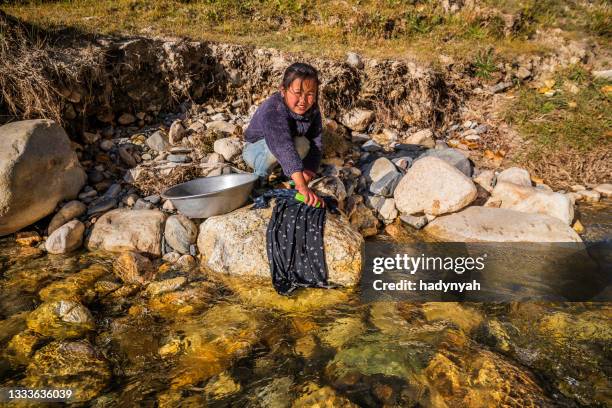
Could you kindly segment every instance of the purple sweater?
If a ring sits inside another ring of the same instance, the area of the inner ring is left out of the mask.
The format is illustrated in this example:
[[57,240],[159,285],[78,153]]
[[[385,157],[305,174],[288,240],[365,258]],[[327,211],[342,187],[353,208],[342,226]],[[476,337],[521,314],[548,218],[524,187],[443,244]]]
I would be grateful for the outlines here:
[[[281,166],[285,175],[290,176],[295,172],[306,169],[316,172],[321,162],[322,140],[322,119],[317,103],[304,115],[295,114],[286,105],[280,92],[276,92],[263,102],[255,112],[245,132],[245,141],[252,143],[256,142],[264,138],[269,149],[276,158]],[[293,139],[298,136],[304,136],[310,140],[310,150],[302,162],[296,150]]]

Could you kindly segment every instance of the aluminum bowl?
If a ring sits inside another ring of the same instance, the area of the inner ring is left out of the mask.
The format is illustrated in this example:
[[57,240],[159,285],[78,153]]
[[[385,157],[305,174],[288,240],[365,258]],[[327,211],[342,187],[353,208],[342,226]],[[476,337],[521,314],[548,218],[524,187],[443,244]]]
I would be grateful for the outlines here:
[[170,200],[178,211],[189,218],[205,218],[230,212],[244,205],[254,187],[255,182],[258,178],[255,174],[249,173],[230,174],[196,179],[173,186],[162,193],[162,197]]

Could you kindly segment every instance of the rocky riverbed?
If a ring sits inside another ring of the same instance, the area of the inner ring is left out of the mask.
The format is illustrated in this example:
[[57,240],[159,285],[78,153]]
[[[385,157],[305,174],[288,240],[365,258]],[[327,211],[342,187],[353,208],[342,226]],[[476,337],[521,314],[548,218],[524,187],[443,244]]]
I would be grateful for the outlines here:
[[469,160],[487,126],[472,121],[456,123],[443,132],[428,128],[390,129],[375,123],[374,111],[357,107],[335,120],[325,119],[324,159],[319,178],[312,181],[311,188],[337,199],[342,215],[327,218],[324,241],[330,280],[341,287],[334,290],[305,290],[290,298],[277,296],[270,283],[265,247],[265,230],[271,211],[242,208],[228,214],[195,221],[177,213],[171,202],[160,198],[164,188],[195,178],[250,171],[242,160],[242,133],[257,105],[242,115],[237,102],[212,104],[183,103],[181,113],[149,117],[143,112],[119,114],[115,124],[83,132],[80,143],[71,140],[60,126],[49,120],[20,121],[0,127],[1,176],[0,255],[1,378],[3,386],[70,387],[76,392],[75,403],[98,406],[203,404],[265,406],[381,406],[609,405],[609,307],[604,304],[462,304],[362,303],[355,287],[360,279],[364,246],[384,233],[395,240],[504,242],[511,241],[560,242],[609,240],[610,184],[573,185],[570,190],[555,190],[536,175],[518,167],[500,168],[494,156],[489,168]]

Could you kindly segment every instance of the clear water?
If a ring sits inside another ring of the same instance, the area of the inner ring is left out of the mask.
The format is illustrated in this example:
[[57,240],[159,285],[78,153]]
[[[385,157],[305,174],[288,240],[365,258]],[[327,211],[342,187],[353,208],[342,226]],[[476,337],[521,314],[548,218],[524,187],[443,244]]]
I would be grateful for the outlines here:
[[[310,406],[428,406],[432,407],[497,406],[611,406],[612,400],[611,374],[612,308],[609,303],[531,303],[481,304],[384,302],[362,303],[358,292],[347,290],[305,290],[288,299],[276,295],[268,282],[219,279],[203,270],[181,271],[161,266],[157,281],[185,277],[188,282],[178,289],[155,295],[134,286],[122,285],[112,272],[112,255],[84,253],[68,256],[48,256],[5,239],[0,240],[0,349],[0,388],[39,383],[43,376],[48,387],[66,384],[82,395],[89,389],[92,396],[81,405],[100,407],[153,406],[271,407]],[[55,362],[44,372],[45,363],[32,354],[53,343],[54,338],[37,338],[35,346],[29,348],[15,340],[15,335],[31,335],[25,322],[42,300],[69,300],[79,301],[91,311],[96,327],[69,341],[88,341],[99,354],[102,366],[76,362],[61,370]],[[580,218],[587,229],[586,239],[610,239],[612,229],[611,206],[580,207]]]

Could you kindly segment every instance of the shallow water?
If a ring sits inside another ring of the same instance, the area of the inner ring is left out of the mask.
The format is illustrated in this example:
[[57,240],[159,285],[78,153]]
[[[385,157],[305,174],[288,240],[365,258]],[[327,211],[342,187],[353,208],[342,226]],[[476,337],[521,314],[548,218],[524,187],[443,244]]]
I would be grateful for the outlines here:
[[[0,241],[0,319],[0,386],[71,387],[84,406],[107,407],[144,406],[240,406],[259,407],[312,406],[317,402],[325,406],[452,406],[610,406],[612,402],[611,327],[612,308],[609,303],[452,303],[363,302],[357,290],[305,290],[290,298],[277,296],[269,283],[217,278],[205,271],[182,271],[162,266],[156,280],[165,282],[167,291],[160,293],[122,284],[112,272],[113,255],[82,253],[68,257],[45,255],[35,249],[20,247],[7,238]],[[580,219],[587,229],[586,240],[611,239],[612,213],[609,205],[599,208],[580,206]],[[34,318],[32,313],[42,302],[78,302],[91,310],[91,319],[72,310],[68,325],[51,315]],[[47,337],[36,335],[31,329],[46,331]]]

